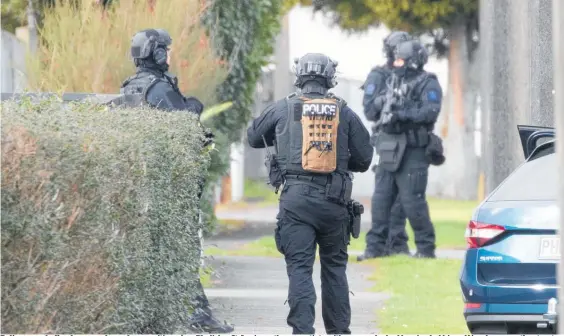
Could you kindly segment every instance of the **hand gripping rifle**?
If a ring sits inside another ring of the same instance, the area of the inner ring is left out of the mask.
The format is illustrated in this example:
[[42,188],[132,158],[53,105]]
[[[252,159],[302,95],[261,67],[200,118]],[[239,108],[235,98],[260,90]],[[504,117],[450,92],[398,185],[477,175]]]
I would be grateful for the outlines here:
[[399,78],[396,74],[392,73],[390,76],[390,81],[386,82],[388,89],[386,92],[386,99],[380,115],[380,119],[375,123],[375,128],[378,128],[379,126],[389,124],[392,118],[394,104],[396,106],[400,98],[399,96],[401,95],[399,86],[400,82]]

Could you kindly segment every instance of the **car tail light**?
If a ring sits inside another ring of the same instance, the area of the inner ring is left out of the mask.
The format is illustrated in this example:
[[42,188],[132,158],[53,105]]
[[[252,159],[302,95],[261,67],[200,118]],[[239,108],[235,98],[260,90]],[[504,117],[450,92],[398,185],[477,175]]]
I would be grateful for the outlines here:
[[479,309],[481,306],[481,304],[479,303],[465,303],[465,308],[468,309]]
[[466,230],[465,236],[467,241],[468,248],[476,248],[484,246],[488,241],[499,235],[505,231],[504,227],[499,225],[485,224],[474,221],[470,221]]

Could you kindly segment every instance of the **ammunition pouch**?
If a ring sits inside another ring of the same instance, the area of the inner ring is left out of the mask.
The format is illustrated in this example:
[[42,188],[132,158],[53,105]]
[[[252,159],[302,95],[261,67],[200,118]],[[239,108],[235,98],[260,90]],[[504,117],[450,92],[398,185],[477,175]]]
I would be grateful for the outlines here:
[[442,143],[442,139],[438,136],[433,133],[429,133],[429,142],[425,149],[426,156],[428,160],[431,165],[439,166],[443,164],[446,159],[444,155],[444,149]]
[[348,175],[341,173],[337,172],[331,174],[330,182],[328,184],[326,188],[325,195],[325,199],[333,203],[345,205],[350,201],[352,193],[352,181]]
[[389,122],[380,126],[382,130],[383,131],[389,134],[398,134],[403,132],[403,128],[400,122],[395,121],[391,121]]
[[413,128],[409,128],[405,133],[407,137],[407,146],[412,147],[417,147],[422,148],[426,147],[429,143],[429,131],[424,127],[417,127]]
[[390,134],[382,131],[378,138],[378,141],[376,145],[376,150],[379,157],[378,166],[387,171],[391,172],[395,172],[398,170],[407,146],[407,137],[405,133],[395,134]]
[[350,233],[352,237],[356,239],[359,237],[360,233],[361,220],[361,216],[364,212],[364,206],[359,202],[354,200],[350,200],[347,204],[347,208],[349,213],[350,219],[349,223],[350,227]]

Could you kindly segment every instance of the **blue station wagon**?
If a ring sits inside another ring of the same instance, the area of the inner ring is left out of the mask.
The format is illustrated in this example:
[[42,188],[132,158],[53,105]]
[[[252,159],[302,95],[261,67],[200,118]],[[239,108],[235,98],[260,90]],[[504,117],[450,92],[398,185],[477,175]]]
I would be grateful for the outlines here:
[[464,315],[469,331],[474,334],[555,334],[557,321],[557,267],[560,257],[560,244],[557,197],[557,179],[558,173],[553,129],[528,126],[518,126],[521,143],[526,160],[501,183],[476,209],[466,231],[467,251],[460,275],[460,282],[464,303]]

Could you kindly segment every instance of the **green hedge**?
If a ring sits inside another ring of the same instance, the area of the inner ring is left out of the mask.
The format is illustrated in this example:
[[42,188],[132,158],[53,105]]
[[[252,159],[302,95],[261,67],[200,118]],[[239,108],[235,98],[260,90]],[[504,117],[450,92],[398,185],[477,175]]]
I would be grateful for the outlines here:
[[203,134],[192,115],[178,113],[168,113],[147,109],[109,109],[89,103],[63,103],[53,100],[33,101],[28,97],[18,102],[10,101],[2,103],[2,207],[1,230],[2,256],[2,333],[22,334],[63,333],[103,334],[179,333],[188,316],[193,289],[198,279],[199,256],[197,183],[205,174],[209,164],[209,156],[201,150]]

